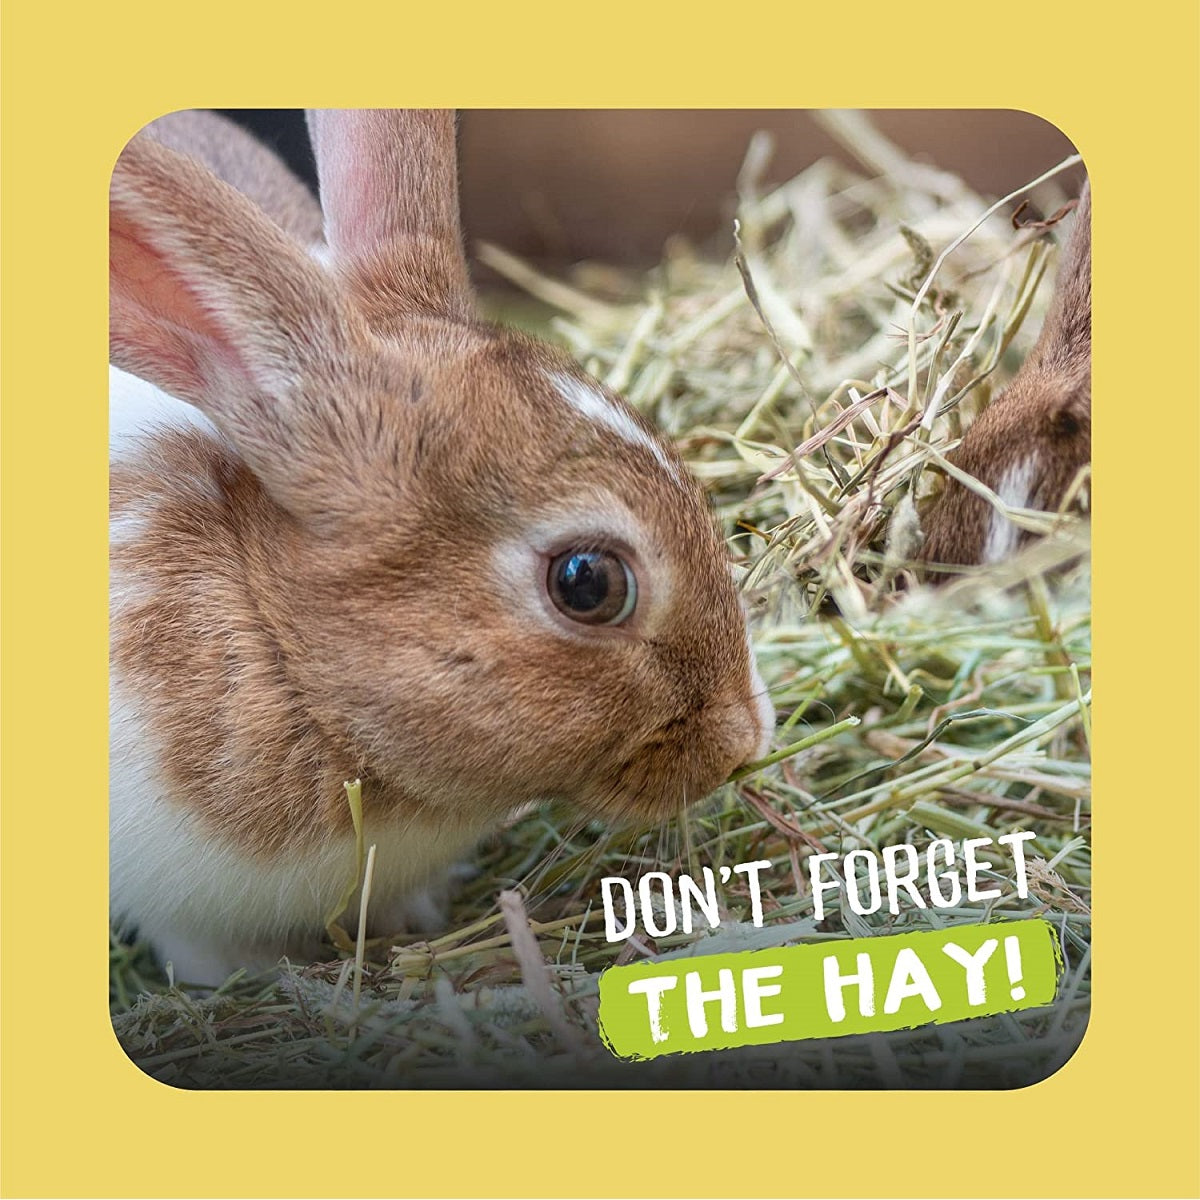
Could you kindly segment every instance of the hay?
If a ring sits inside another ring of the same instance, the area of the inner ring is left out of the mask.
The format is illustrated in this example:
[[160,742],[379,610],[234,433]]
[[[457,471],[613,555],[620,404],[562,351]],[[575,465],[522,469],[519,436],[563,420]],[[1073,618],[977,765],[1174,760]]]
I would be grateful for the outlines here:
[[[619,834],[554,810],[531,814],[481,847],[440,937],[369,943],[347,989],[348,962],[288,966],[279,979],[233,981],[208,998],[166,985],[142,952],[113,943],[113,1024],[129,1055],[158,1079],[189,1087],[721,1086],[726,1087],[1016,1087],[1046,1076],[1070,1056],[1086,1025],[1090,988],[1090,607],[1086,523],[1074,514],[1013,513],[1022,526],[1049,534],[1007,564],[929,589],[913,564],[921,511],[961,430],[1029,349],[1048,300],[1053,251],[1046,233],[1013,225],[957,178],[906,159],[853,114],[825,114],[826,123],[858,155],[867,173],[822,160],[780,188],[761,186],[769,148],[756,139],[741,176],[736,252],[721,264],[675,242],[648,276],[582,266],[570,281],[546,279],[492,247],[482,259],[555,312],[547,325],[597,377],[618,388],[673,437],[710,493],[739,565],[761,667],[780,719],[775,752],[673,828]],[[647,954],[689,954],[928,928],[1036,914],[1054,922],[1067,966],[1057,999],[1047,1009],[894,1033],[625,1065],[611,1059],[595,1037],[596,976],[606,965]],[[809,852],[996,835],[1018,829],[1034,830],[1029,898],[1017,901],[1009,883],[998,902],[864,917],[840,906],[818,927],[802,869]],[[674,872],[768,857],[763,929],[751,926],[748,897],[733,892],[719,930],[609,946],[598,910],[598,879],[656,868]],[[1064,198],[1050,186],[1037,193],[1048,211]],[[527,907],[528,937],[513,927]]]

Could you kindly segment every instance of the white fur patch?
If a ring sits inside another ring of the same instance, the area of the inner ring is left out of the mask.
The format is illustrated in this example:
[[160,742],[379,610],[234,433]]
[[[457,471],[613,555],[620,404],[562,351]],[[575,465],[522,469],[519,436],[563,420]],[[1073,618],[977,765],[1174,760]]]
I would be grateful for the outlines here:
[[599,388],[564,373],[554,373],[548,376],[558,392],[569,405],[586,418],[615,432],[629,443],[649,450],[676,483],[681,483],[678,471],[659,443],[637,424],[625,410],[616,404]]
[[755,760],[765,757],[770,751],[775,729],[776,713],[765,683],[758,668],[753,645],[747,628],[746,641],[751,671],[750,685],[752,702],[754,706],[756,719],[760,732],[758,744],[753,756]]
[[218,430],[199,409],[170,395],[152,384],[110,365],[109,378],[109,438],[110,461],[127,461],[137,455],[146,438],[162,431],[192,428],[197,429],[217,440],[223,440]]
[[[110,366],[109,429],[110,464],[131,464],[141,457],[148,442],[165,431],[196,430],[215,440],[224,441],[216,427],[195,407],[177,399],[153,385],[133,375]],[[151,501],[145,501],[141,508],[128,509],[110,517],[109,532],[110,546],[126,545],[137,540],[148,528]],[[114,567],[110,580],[110,621],[139,600],[141,593],[127,575]],[[195,475],[178,483],[209,499],[220,498],[212,480],[205,475]]]
[[[997,494],[1002,502],[1010,508],[1028,508],[1032,495],[1032,487],[1036,477],[1037,455],[1031,455],[1015,466],[1009,469],[1001,479]],[[993,563],[1003,560],[1016,548],[1020,530],[1002,511],[993,510],[982,561]]]
[[[354,834],[345,832],[318,846],[280,854],[270,859],[255,858],[209,832],[197,815],[172,796],[158,763],[154,738],[130,684],[113,675],[110,686],[110,913],[118,926],[135,927],[160,956],[173,960],[177,978],[203,984],[217,984],[238,967],[260,968],[272,965],[285,953],[309,953],[322,936],[325,920],[355,870]],[[398,930],[414,904],[418,906],[432,866],[451,863],[475,842],[477,834],[408,821],[366,830],[366,843],[377,845],[369,913],[379,931]],[[356,898],[341,920],[352,929],[358,911]]]
[[123,545],[135,542],[148,530],[150,523],[145,511],[132,510],[110,517],[109,534],[110,545]]

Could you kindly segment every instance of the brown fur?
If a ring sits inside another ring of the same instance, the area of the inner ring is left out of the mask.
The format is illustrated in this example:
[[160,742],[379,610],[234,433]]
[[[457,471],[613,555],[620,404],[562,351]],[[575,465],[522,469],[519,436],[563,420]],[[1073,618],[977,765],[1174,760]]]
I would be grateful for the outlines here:
[[[343,257],[336,278],[313,264],[243,197],[162,146],[138,137],[124,153],[113,180],[113,361],[199,405],[230,440],[226,449],[188,431],[160,436],[148,459],[112,473],[113,515],[135,513],[148,524],[137,540],[114,549],[114,564],[134,597],[114,626],[113,667],[134,683],[153,724],[174,801],[204,815],[214,832],[255,853],[274,854],[346,826],[342,780],[361,775],[369,813],[426,813],[447,826],[483,828],[524,802],[559,796],[606,817],[662,817],[706,793],[752,753],[757,739],[743,617],[706,501],[669,447],[679,480],[658,467],[651,452],[580,416],[555,393],[546,372],[580,375],[569,360],[533,341],[469,321],[452,181],[441,177],[453,139],[444,114],[359,114],[376,155],[381,121],[393,146],[436,151],[426,174],[376,162],[390,184],[423,201],[395,206],[385,220],[326,202],[333,248]],[[637,517],[643,597],[629,627],[555,631],[521,606],[538,581],[495,576],[495,547],[554,511],[605,512],[624,503]],[[353,114],[315,121],[323,192],[358,194],[350,158],[322,156],[322,136]],[[444,250],[428,270],[408,271],[431,244]]]
[[[1059,266],[1054,296],[1039,340],[1011,384],[974,422],[949,460],[996,491],[1008,473],[1031,460],[1036,463],[1028,507],[1055,512],[1062,504],[1073,481],[1090,460],[1091,406],[1090,363],[1091,339],[1091,270],[1090,191],[1085,188],[1077,210],[1074,229]],[[950,479],[925,520],[926,537],[920,557],[931,563],[966,564],[981,562],[994,510],[992,505],[957,481]]]
[[173,112],[151,123],[145,132],[167,146],[197,159],[217,176],[248,197],[302,245],[317,243],[323,239],[323,218],[319,204],[304,182],[269,148],[234,122],[210,110],[197,109]]

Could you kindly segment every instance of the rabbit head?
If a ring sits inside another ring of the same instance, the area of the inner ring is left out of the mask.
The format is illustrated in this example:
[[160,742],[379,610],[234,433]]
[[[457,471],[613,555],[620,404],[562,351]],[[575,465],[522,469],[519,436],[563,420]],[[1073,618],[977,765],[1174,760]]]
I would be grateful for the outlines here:
[[[1086,185],[1076,210],[1074,228],[1059,265],[1054,295],[1038,342],[1007,389],[974,421],[949,461],[988,486],[1006,505],[1055,512],[1090,459],[1091,411],[1091,234],[1090,191]],[[965,564],[999,561],[1029,537],[988,501],[957,480],[949,479],[925,521],[926,538],[920,556],[930,563]]]
[[215,830],[266,853],[346,822],[340,780],[361,775],[368,814],[419,814],[427,823],[483,829],[527,801],[561,798],[604,818],[660,819],[705,794],[765,747],[774,719],[752,656],[727,554],[702,492],[677,455],[630,407],[553,348],[477,320],[459,235],[452,113],[379,110],[312,113],[327,248],[317,261],[248,200],[202,167],[143,134],[127,145],[114,174],[111,195],[111,354],[115,365],[200,410],[212,428],[159,430],[113,471],[113,513],[137,533],[113,548],[114,571],[133,583],[114,627],[113,664],[139,698],[174,800],[203,813]]

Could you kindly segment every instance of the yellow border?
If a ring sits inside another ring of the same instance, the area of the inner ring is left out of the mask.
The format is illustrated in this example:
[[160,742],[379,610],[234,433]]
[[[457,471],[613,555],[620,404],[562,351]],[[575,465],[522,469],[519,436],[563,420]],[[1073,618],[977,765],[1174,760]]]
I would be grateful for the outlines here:
[[[1194,0],[1110,8],[1067,0],[1037,5],[752,3],[701,10],[678,3],[388,5],[357,15],[348,4],[59,5],[9,0],[3,15],[3,698],[4,1194],[12,1196],[655,1195],[1196,1195],[1196,793],[1197,397],[1197,16]],[[1053,1079],[1027,1092],[935,1095],[683,1094],[207,1094],[173,1091],[145,1079],[116,1049],[105,1010],[105,550],[104,252],[107,173],[125,137],[161,111],[197,105],[307,104],[493,106],[1025,107],[1070,134],[1089,164],[1095,189],[1096,601],[1099,658],[1096,996],[1092,1030],[1077,1057]],[[1133,850],[1130,829],[1160,835],[1159,854]]]

